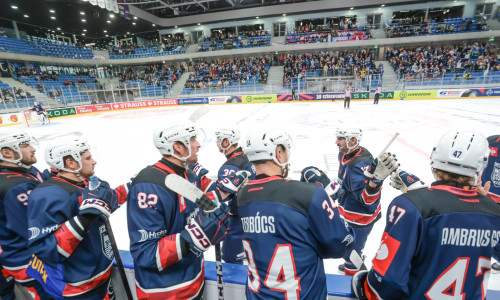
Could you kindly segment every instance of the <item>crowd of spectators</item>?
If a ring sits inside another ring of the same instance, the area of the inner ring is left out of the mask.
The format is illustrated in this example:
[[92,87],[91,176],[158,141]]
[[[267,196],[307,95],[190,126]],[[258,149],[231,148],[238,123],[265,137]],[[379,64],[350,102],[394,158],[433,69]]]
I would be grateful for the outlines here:
[[185,84],[186,88],[205,90],[203,89],[223,88],[231,86],[250,84],[266,84],[268,77],[268,71],[271,59],[269,55],[264,57],[240,58],[215,60],[210,62],[201,62],[193,65],[194,73],[190,75]]
[[135,82],[139,81],[145,85],[149,85],[157,87],[163,87],[164,89],[168,89],[175,83],[185,70],[183,65],[178,68],[173,65],[168,65],[159,63],[157,64],[146,65],[143,70],[133,69],[135,68],[130,67],[125,70],[119,75],[119,79],[120,85],[124,85],[128,82]]
[[500,70],[499,60],[497,54],[498,48],[491,44],[485,43],[475,43],[469,44],[465,43],[452,46],[444,46],[436,47],[432,46],[416,47],[400,47],[392,49],[388,49],[386,57],[391,64],[400,79],[404,78],[406,80],[441,77],[446,73],[464,73],[464,76],[470,79],[467,73],[472,72],[491,70]]
[[436,22],[436,20],[431,20],[423,17],[418,20],[408,19],[393,21],[385,26],[388,37],[392,38],[425,35],[445,34],[475,31],[483,31],[488,29],[486,23],[479,23],[472,18],[463,18],[445,19],[445,21],[441,23]]
[[111,45],[108,47],[108,51],[115,54],[122,55],[126,55],[135,54],[139,52],[148,52],[146,51],[155,52],[165,52],[174,50],[180,47],[184,47],[187,42],[185,38],[180,36],[174,36],[162,39],[162,41],[157,40],[149,42],[148,44],[144,44],[140,45],[136,42],[130,43],[124,42],[117,45]]
[[198,41],[198,52],[212,51],[221,50],[241,48],[266,46],[270,45],[270,33],[265,30],[252,30],[248,31],[243,31],[238,34],[234,33],[224,33],[216,31],[212,32],[210,37],[201,36]]
[[342,18],[339,24],[335,24],[330,20],[324,25],[314,25],[311,23],[305,25],[301,25],[294,28],[287,34],[285,44],[299,44],[323,42],[332,42],[354,40],[361,40],[370,39],[371,37],[370,33],[366,31],[364,26],[359,24],[359,22],[353,22],[353,20],[349,18]]
[[364,50],[358,50],[324,51],[312,53],[298,54],[289,54],[280,56],[280,61],[284,61],[284,70],[283,85],[289,85],[292,78],[311,76],[355,76],[363,81],[368,75],[384,73],[382,64],[376,66],[373,52],[369,52]]

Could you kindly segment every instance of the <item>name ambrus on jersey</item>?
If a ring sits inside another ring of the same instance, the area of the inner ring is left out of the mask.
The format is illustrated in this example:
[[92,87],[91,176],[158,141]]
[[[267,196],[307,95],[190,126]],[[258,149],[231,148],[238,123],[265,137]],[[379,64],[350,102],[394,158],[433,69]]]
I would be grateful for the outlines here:
[[255,216],[245,217],[241,218],[244,233],[275,233],[274,216],[261,216],[259,211]]
[[444,227],[442,231],[441,245],[465,246],[476,247],[484,247],[488,246],[495,247],[499,241],[500,237],[500,231],[483,229],[454,228]]

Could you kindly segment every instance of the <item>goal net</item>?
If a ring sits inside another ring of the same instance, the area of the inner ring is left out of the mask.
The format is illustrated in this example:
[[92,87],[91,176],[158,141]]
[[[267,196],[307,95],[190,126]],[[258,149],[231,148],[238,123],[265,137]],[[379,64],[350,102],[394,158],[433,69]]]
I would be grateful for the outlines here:
[[[42,125],[42,122],[41,122],[37,113],[38,112],[28,110],[26,111],[24,111],[24,116],[26,123],[28,127],[40,125]],[[45,111],[46,123],[50,124],[50,120],[48,117],[47,113]]]

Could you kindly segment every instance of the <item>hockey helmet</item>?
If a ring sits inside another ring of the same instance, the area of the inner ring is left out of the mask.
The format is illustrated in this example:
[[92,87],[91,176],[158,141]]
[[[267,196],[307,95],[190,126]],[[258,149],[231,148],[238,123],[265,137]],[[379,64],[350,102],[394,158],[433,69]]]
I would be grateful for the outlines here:
[[284,131],[280,129],[257,129],[248,134],[242,147],[243,151],[248,157],[251,162],[257,161],[272,160],[281,167],[283,171],[287,166],[289,161],[282,163],[279,162],[275,154],[277,145],[282,145],[287,152],[290,159],[290,153],[293,143],[292,138]]
[[0,149],[4,148],[8,148],[15,152],[19,154],[19,158],[15,160],[6,159],[0,152],[0,158],[1,160],[16,164],[25,167],[30,167],[21,163],[23,156],[20,148],[20,144],[30,142],[31,138],[26,132],[22,130],[17,129],[15,130],[7,131],[0,134]]
[[443,135],[432,151],[431,156],[431,167],[437,169],[464,176],[477,178],[486,166],[489,154],[488,141],[481,133],[465,131],[452,130]]
[[[58,139],[49,144],[45,150],[45,159],[48,165],[52,168],[59,171],[60,170],[78,174],[82,167],[81,154],[90,149],[88,142],[84,138],[77,136],[67,136]],[[76,170],[70,170],[65,168],[64,163],[64,157],[71,156],[79,164],[79,168]]]
[[[229,147],[235,144],[238,144],[240,137],[240,132],[237,130],[226,128],[222,128],[215,131],[215,135],[217,139],[217,143],[219,147],[223,150],[224,154]],[[224,140],[224,139],[228,139],[229,143],[229,146],[225,148],[221,146]]]
[[[185,162],[191,155],[190,139],[196,137],[198,133],[198,128],[194,124],[190,123],[185,123],[187,124],[159,126],[154,130],[154,144],[161,154],[165,155],[169,155],[181,160],[181,161]],[[176,155],[173,146],[175,142],[179,142],[183,144],[188,148],[189,152],[188,156],[182,158]]]
[[[348,149],[352,149],[358,146],[362,140],[363,134],[362,130],[358,128],[337,128],[336,133],[336,137],[340,137],[346,139]],[[351,147],[348,146],[349,142],[354,136],[357,140],[357,142],[355,146]]]

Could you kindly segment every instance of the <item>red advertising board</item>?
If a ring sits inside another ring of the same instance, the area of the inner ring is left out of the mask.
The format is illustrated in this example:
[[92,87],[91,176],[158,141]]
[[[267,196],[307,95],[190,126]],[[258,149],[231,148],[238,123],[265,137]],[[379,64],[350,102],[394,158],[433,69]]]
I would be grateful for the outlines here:
[[124,102],[116,103],[112,104],[112,108],[115,110],[126,109],[143,108],[152,107],[167,106],[178,105],[178,100],[176,99],[163,99],[161,100],[146,100],[142,101]]
[[99,104],[101,105],[96,105],[82,106],[76,107],[77,113],[80,114],[90,113],[95,112],[108,111],[112,110],[111,104]]

